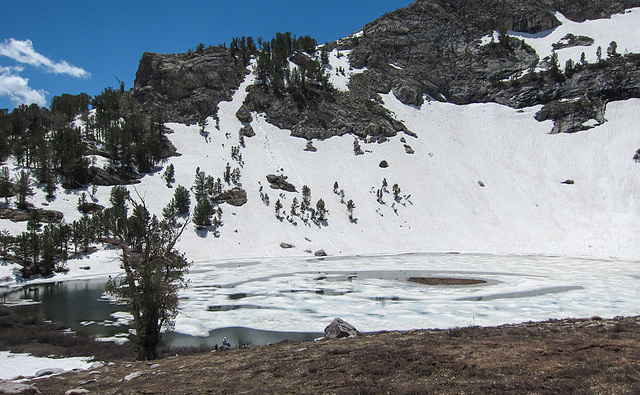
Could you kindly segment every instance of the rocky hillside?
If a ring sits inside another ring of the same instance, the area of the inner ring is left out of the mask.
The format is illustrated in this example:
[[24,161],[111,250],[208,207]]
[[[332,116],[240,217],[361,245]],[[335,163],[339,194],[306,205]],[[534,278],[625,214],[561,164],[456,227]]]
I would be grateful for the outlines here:
[[[379,105],[379,94],[391,92],[405,104],[419,105],[427,98],[459,104],[494,102],[517,108],[548,103],[536,118],[540,121],[550,119],[556,121],[552,132],[573,132],[585,129],[584,122],[592,118],[604,123],[604,107],[608,101],[640,97],[640,57],[633,55],[608,56],[604,47],[601,63],[574,62],[568,70],[551,57],[542,58],[521,40],[507,35],[507,31],[535,34],[561,25],[552,11],[559,11],[573,21],[606,17],[640,4],[639,0],[611,1],[506,1],[490,0],[463,1],[417,0],[411,6],[387,14],[365,26],[361,33],[328,45],[325,49],[337,49],[349,56],[350,67],[364,71],[352,76],[347,91],[333,89],[322,94],[303,97],[252,87],[244,105],[247,110],[265,113],[269,122],[280,128],[290,130],[292,135],[308,139],[321,139],[350,133],[359,136],[389,137],[408,130]],[[135,95],[148,110],[158,106],[164,108],[170,120],[193,123],[203,115],[215,115],[220,100],[230,100],[231,91],[237,88],[247,70],[239,55],[220,47],[177,55],[144,54],[135,81]],[[570,103],[560,103],[564,99],[571,99]],[[297,57],[310,55],[295,53]],[[488,43],[485,38],[494,36]]]
[[236,89],[242,81],[247,72],[245,65],[236,58],[231,56],[227,50],[216,47],[210,47],[197,52],[192,51],[181,54],[167,54],[147,53],[143,54],[135,79],[134,92],[136,99],[141,103],[144,110],[150,112],[159,107],[164,111],[167,118],[173,121],[187,123],[196,123],[201,116],[208,116],[217,113],[218,102],[231,100],[232,91]]

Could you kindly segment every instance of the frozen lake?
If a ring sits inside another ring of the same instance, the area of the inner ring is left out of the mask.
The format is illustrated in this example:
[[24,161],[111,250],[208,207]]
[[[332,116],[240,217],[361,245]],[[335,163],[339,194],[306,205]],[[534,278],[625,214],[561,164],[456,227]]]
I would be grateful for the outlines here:
[[[364,332],[421,328],[443,328],[472,325],[494,325],[552,318],[628,315],[640,315],[640,261],[534,256],[505,256],[462,254],[405,254],[407,255],[321,258],[281,258],[199,263],[193,264],[189,276],[191,286],[182,293],[175,333],[167,338],[173,343],[180,345],[193,344],[193,336],[200,337],[200,341],[220,343],[222,336],[237,339],[237,343],[263,344],[290,338],[306,340],[318,335],[334,317],[341,317]],[[104,298],[104,280],[94,280],[42,285],[36,304],[19,308],[35,311],[49,319],[61,320],[74,329],[98,337],[107,337],[128,331],[126,307]],[[427,285],[406,281],[410,277],[472,279],[484,281],[474,285]],[[20,299],[23,303],[34,296],[15,293],[5,298],[5,302]]]
[[[536,256],[506,256],[459,254],[405,254],[407,255],[293,259],[266,259],[231,262],[198,263],[190,270],[191,286],[183,295],[176,331],[204,337],[211,329],[240,326],[265,330],[308,332],[321,332],[334,317],[341,317],[362,331],[401,330],[416,328],[442,328],[471,325],[493,325],[551,318],[628,315],[640,314],[640,262],[632,261]],[[425,285],[406,281],[411,277],[473,278],[487,282],[475,285]]]

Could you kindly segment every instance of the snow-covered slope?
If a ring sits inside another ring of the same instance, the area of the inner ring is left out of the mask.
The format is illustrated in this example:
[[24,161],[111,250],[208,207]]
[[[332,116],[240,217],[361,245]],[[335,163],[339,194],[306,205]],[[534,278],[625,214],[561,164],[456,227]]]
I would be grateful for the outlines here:
[[[544,254],[609,257],[640,257],[637,195],[640,191],[640,166],[631,157],[639,147],[640,99],[608,103],[605,124],[577,134],[549,135],[550,123],[533,120],[538,107],[517,110],[494,104],[455,105],[427,101],[419,108],[402,104],[391,94],[383,95],[384,105],[418,137],[396,136],[381,144],[360,142],[365,155],[354,155],[354,136],[344,136],[313,142],[318,152],[304,151],[306,142],[266,122],[261,114],[254,113],[251,125],[257,136],[244,139],[246,146],[239,149],[244,162],[240,183],[248,195],[248,203],[240,208],[224,204],[220,238],[209,232],[196,232],[192,225],[177,245],[194,263],[243,257],[307,256],[322,248],[330,255],[381,254],[452,251],[503,254]],[[220,130],[210,118],[205,138],[196,125],[168,124],[174,132],[168,136],[182,155],[163,162],[176,166],[175,185],[192,186],[196,167],[217,178],[222,177],[226,164],[241,167],[231,156],[231,146],[238,146],[238,130],[243,126],[235,116],[255,78],[250,74],[228,102],[219,103]],[[544,37],[526,38],[541,55],[567,33],[588,34],[600,45],[611,38],[620,39],[619,50],[638,50],[611,31],[625,32],[635,26],[640,11],[636,10],[605,20],[577,24],[563,19],[564,24]],[[310,187],[312,205],[322,198],[329,209],[328,221],[322,225],[293,216],[293,221],[275,218],[274,202],[280,198],[287,213],[294,198],[302,200],[301,194],[269,189],[266,174],[284,174],[301,191],[303,185]],[[165,187],[161,169],[147,176],[135,188],[153,212],[160,214],[175,190]],[[64,212],[67,222],[79,217],[75,206],[81,191],[58,191],[58,198],[46,203],[42,189],[32,201]],[[338,58],[335,50],[331,55],[333,74],[341,67],[347,74],[332,77],[339,88],[346,89],[350,72],[346,55]],[[333,189],[335,182],[355,204],[354,221],[349,220],[347,209]],[[25,229],[25,225],[2,220],[0,225],[15,234]],[[109,187],[98,187],[97,202],[108,206]],[[375,195],[385,178],[389,185],[380,204]],[[100,268],[101,274],[118,269],[114,253],[108,254],[112,269]],[[403,197],[395,202],[391,186],[399,185]],[[270,198],[270,205],[263,203],[258,189],[262,186]],[[280,248],[282,241],[295,246],[289,249]],[[386,169],[378,166],[383,159],[390,164]],[[575,184],[563,184],[564,180],[575,180]]]

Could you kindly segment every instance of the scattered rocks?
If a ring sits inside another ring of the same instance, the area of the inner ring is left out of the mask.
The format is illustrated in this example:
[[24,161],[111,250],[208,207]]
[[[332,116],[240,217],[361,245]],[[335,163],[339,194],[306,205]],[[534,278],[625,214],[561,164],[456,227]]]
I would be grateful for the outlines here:
[[278,175],[270,174],[266,176],[266,177],[272,189],[278,189],[283,190],[289,192],[297,192],[296,187],[292,184],[285,180],[289,177],[282,175]]
[[339,318],[335,318],[324,330],[325,335],[324,339],[331,339],[348,337],[353,338],[358,337],[360,334],[358,330],[354,326]]

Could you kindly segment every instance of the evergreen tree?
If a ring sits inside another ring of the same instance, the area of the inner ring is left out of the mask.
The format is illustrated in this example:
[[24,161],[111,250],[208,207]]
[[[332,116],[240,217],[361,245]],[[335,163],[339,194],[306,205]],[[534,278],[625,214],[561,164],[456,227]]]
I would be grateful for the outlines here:
[[353,221],[353,212],[356,206],[355,205],[353,201],[353,200],[349,199],[346,205],[347,206],[347,210],[349,213],[349,219]]
[[615,41],[611,41],[607,49],[607,54],[608,58],[613,58],[619,56],[618,52],[617,51],[617,42]]
[[7,230],[4,229],[0,230],[0,253],[4,259],[5,258],[6,258],[9,251],[12,247],[14,240],[13,236],[7,231]]
[[195,173],[194,183],[191,189],[194,193],[196,200],[199,201],[206,197],[206,187],[205,182],[206,176],[203,170],[202,172],[198,166]]
[[310,204],[311,195],[311,191],[309,187],[307,185],[303,185],[302,190],[302,201],[304,205],[308,207]]
[[198,230],[202,230],[209,226],[212,224],[211,220],[213,213],[213,208],[208,198],[198,200],[194,209],[193,220],[194,224]]
[[5,197],[5,203],[8,204],[8,198],[15,196],[14,186],[11,180],[9,168],[4,165],[0,170],[0,197]]
[[276,218],[280,219],[281,218],[280,213],[280,211],[283,207],[281,201],[278,199],[274,205]]
[[28,205],[26,200],[30,197],[35,195],[32,185],[30,174],[26,171],[22,170],[19,174],[14,181],[14,185],[16,196],[16,201],[18,208],[22,209],[26,209]]
[[177,214],[187,214],[190,209],[190,204],[191,204],[189,191],[185,187],[178,185],[175,190],[174,195],[172,200],[174,204]]
[[175,180],[174,175],[175,177],[175,169],[173,164],[169,164],[169,165],[164,172],[162,177],[165,181],[168,188],[172,188],[171,184],[176,181]]
[[599,46],[596,51],[597,62],[600,63],[602,60],[602,50],[601,46]]
[[299,203],[297,197],[294,197],[292,203],[290,212],[292,217],[298,215],[298,207]]
[[107,223],[114,235],[122,252],[122,261],[125,274],[109,279],[107,289],[108,293],[127,302],[131,310],[138,349],[138,359],[143,360],[157,359],[157,349],[163,328],[172,330],[178,310],[178,292],[187,285],[184,277],[188,271],[189,264],[184,256],[175,249],[175,244],[184,230],[187,223],[178,228],[149,214],[143,203],[132,202],[134,209],[141,227],[141,243],[139,247],[141,253],[134,253],[136,246],[130,244],[124,234],[127,230],[114,223]]
[[316,204],[316,218],[320,221],[324,221],[326,218],[327,213],[328,215],[328,210],[326,209],[324,201],[321,199],[319,199]]
[[400,198],[401,189],[400,188],[398,184],[396,184],[398,183],[394,184],[392,188],[395,200],[398,201]]

